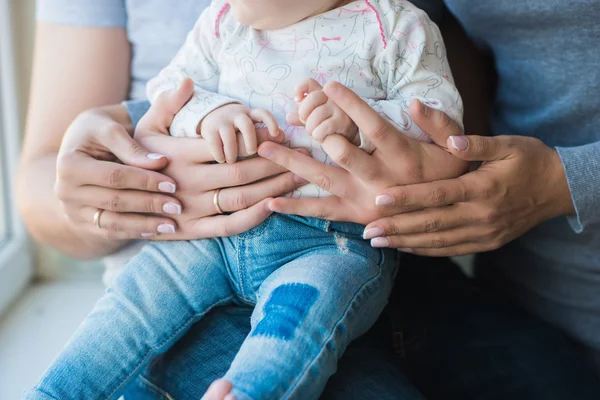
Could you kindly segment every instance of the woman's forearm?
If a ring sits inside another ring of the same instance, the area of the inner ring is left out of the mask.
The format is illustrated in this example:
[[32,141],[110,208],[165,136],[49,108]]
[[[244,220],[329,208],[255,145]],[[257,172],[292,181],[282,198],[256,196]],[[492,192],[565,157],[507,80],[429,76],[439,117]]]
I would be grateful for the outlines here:
[[[55,193],[54,189],[57,177],[57,164],[58,152],[49,152],[44,154],[36,154],[22,159],[16,190],[17,201],[22,217],[29,232],[39,242],[53,247],[73,257],[87,259],[100,257],[111,253],[128,243],[124,241],[108,240],[99,235],[94,235],[76,228],[65,215],[61,204]],[[110,120],[125,126],[128,131],[132,133],[131,122],[126,110],[122,105],[99,108],[92,112],[101,114]]]

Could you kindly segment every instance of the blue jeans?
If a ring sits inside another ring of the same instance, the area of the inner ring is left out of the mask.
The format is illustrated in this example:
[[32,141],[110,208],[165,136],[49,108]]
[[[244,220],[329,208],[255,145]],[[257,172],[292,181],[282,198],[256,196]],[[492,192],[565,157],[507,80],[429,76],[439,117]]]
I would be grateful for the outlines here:
[[[321,398],[327,400],[415,400],[419,399],[440,400],[457,399],[502,400],[524,399],[539,400],[596,400],[600,391],[600,380],[578,351],[577,345],[555,328],[528,314],[478,282],[466,278],[456,265],[448,260],[406,256],[402,260],[388,306],[372,329],[350,345],[338,364],[338,370],[328,382]],[[155,358],[136,382],[128,388],[126,400],[178,400],[200,398],[212,380],[225,374],[239,347],[251,329],[249,321],[252,310],[248,307],[227,306],[217,308],[195,326],[168,352]]]
[[238,400],[276,398],[318,398],[330,376],[336,371],[337,362],[350,342],[362,335],[374,324],[384,307],[390,294],[397,265],[396,252],[373,249],[361,236],[363,226],[347,223],[332,223],[322,220],[275,215],[256,228],[235,237],[185,242],[150,244],[132,260],[114,285],[98,303],[35,389],[29,393],[27,399],[117,399],[155,355],[167,351],[199,320],[216,307],[234,303],[256,305],[252,314],[252,330],[239,349],[225,376],[234,386],[233,394]]

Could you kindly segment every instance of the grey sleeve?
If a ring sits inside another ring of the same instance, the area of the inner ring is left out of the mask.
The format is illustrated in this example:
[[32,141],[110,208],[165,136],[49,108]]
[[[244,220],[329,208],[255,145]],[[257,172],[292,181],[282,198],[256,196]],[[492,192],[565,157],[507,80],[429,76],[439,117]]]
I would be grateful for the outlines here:
[[125,0],[37,0],[36,7],[37,21],[65,25],[88,27],[104,27],[121,28],[126,26],[127,20],[127,16],[125,4]]
[[600,141],[583,146],[566,148],[558,146],[557,150],[562,160],[574,205],[576,210],[577,216],[568,219],[575,232],[580,233],[591,225],[600,224]]
[[141,119],[148,111],[151,105],[149,101],[145,100],[132,100],[130,101],[126,101],[122,103],[126,108],[129,114],[134,130],[137,126],[137,125]]

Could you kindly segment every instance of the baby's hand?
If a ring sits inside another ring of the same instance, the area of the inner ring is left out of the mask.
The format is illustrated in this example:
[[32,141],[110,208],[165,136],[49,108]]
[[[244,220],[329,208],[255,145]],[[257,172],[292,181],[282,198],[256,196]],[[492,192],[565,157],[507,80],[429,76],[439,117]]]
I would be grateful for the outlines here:
[[209,142],[211,153],[216,161],[220,163],[226,162],[231,164],[236,162],[238,157],[237,131],[241,132],[248,155],[256,154],[258,145],[256,132],[255,123],[264,123],[273,138],[278,137],[280,132],[277,121],[273,115],[266,110],[258,109],[250,109],[245,106],[238,104],[229,104],[218,108],[207,115],[201,122],[199,126],[199,134]]
[[299,107],[297,116],[293,114],[288,114],[288,123],[294,124],[296,118],[304,125],[308,134],[321,143],[328,135],[340,134],[356,145],[360,145],[359,129],[346,113],[327,97],[321,85],[313,79],[308,79],[299,84],[295,89],[294,100],[298,103]]

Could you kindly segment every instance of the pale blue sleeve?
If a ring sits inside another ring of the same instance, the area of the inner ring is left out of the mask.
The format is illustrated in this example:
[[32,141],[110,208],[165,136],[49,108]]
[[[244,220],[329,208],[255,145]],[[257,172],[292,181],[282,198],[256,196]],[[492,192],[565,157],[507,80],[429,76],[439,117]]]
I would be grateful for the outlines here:
[[37,0],[37,21],[55,24],[88,27],[125,27],[127,22],[127,16],[125,4],[125,0]]
[[586,228],[595,224],[600,224],[600,142],[594,143],[577,147],[559,147],[557,150],[562,160],[574,205],[578,216],[569,218],[571,225],[576,232],[580,233]]

